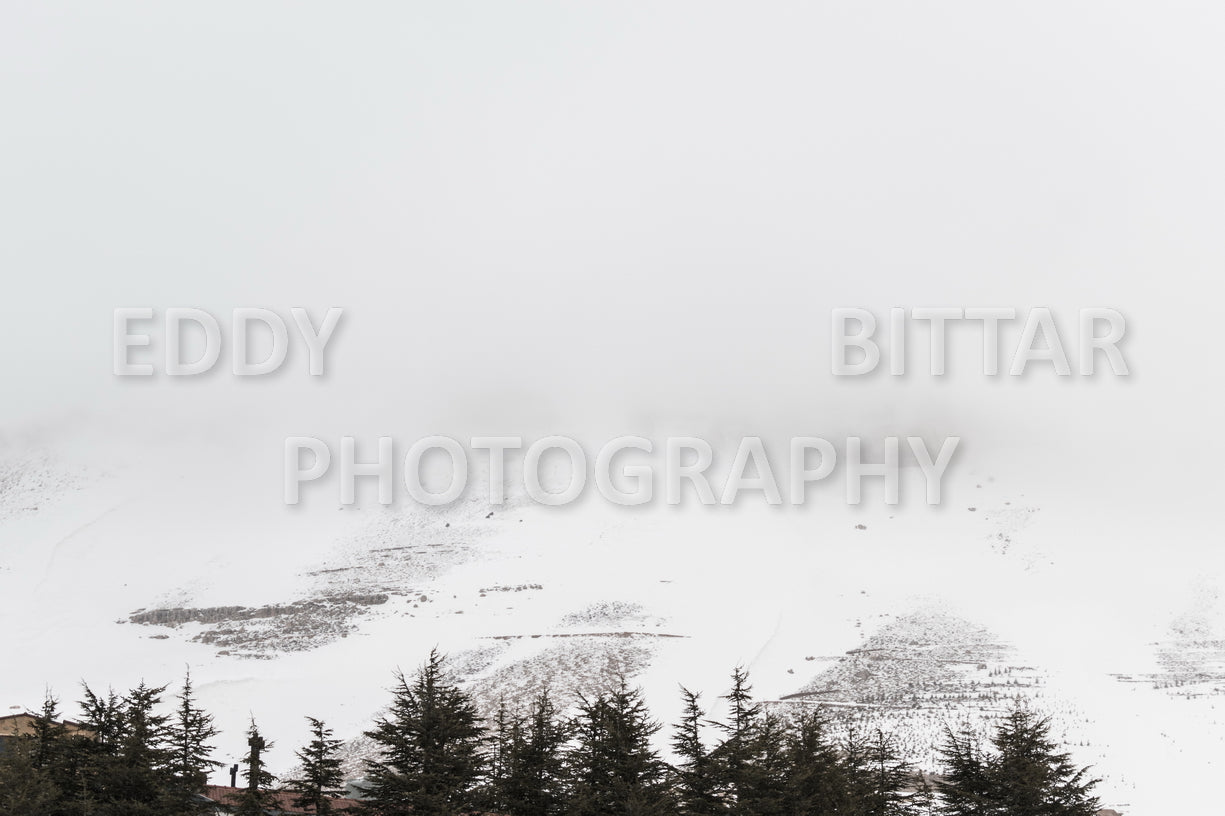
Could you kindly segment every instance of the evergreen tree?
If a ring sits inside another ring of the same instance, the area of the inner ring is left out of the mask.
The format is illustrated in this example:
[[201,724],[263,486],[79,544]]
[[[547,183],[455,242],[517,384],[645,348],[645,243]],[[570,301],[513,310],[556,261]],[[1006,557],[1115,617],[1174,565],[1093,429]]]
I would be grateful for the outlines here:
[[522,718],[514,716],[509,712],[504,699],[501,699],[493,724],[493,733],[490,737],[485,772],[485,783],[483,792],[478,797],[485,808],[500,812],[507,811],[509,770],[513,748],[523,724]]
[[92,736],[92,742],[101,750],[109,752],[116,749],[122,733],[124,713],[123,699],[112,689],[108,689],[105,696],[95,693],[88,685],[83,683],[84,698],[80,703],[83,714],[83,723]]
[[9,738],[0,754],[0,812],[8,816],[44,816],[56,812],[61,802],[61,793],[55,784],[49,772],[36,766],[34,762],[35,742],[30,736]]
[[484,737],[475,706],[469,696],[445,677],[443,656],[434,650],[411,684],[399,673],[389,714],[376,720],[375,727],[365,734],[379,748],[379,758],[366,761],[366,792],[370,806],[384,816],[452,816],[471,810],[482,771],[481,751]]
[[1099,780],[1087,778],[1088,768],[1075,768],[1068,753],[1059,751],[1055,742],[1050,739],[1050,721],[1018,707],[1013,711],[998,728],[992,740],[996,754],[991,767],[992,795],[998,805],[998,812],[1016,816],[1093,816],[1101,806],[1091,792]]
[[753,701],[749,675],[743,667],[737,667],[733,670],[731,690],[721,698],[727,701],[729,712],[728,723],[718,724],[726,735],[720,746],[720,753],[733,772],[737,763],[746,762],[750,759],[755,751],[753,744],[762,707]]
[[223,764],[211,757],[214,747],[210,742],[218,733],[213,723],[213,717],[196,704],[190,671],[185,676],[175,713],[168,726],[169,771],[175,791],[185,810],[193,808],[193,795],[201,792],[206,784],[209,772]]
[[58,701],[48,689],[39,715],[33,721],[32,745],[30,745],[30,761],[36,769],[50,771],[64,756],[67,740],[66,730],[59,720]]
[[123,697],[120,721],[121,726],[112,752],[107,754],[100,770],[102,784],[97,792],[101,812],[118,816],[160,816],[174,811],[170,795],[169,774],[169,753],[165,746],[168,717],[156,711],[166,687],[150,687],[142,683]]
[[[60,794],[57,806],[48,812],[47,816],[77,816],[81,814],[92,814],[95,810],[95,789],[100,778],[99,767],[103,763],[104,750],[101,745],[95,723],[87,716],[80,722],[84,731],[69,733],[67,728],[56,722],[57,712],[44,708],[44,713],[35,725],[36,740],[52,747],[39,759]],[[118,696],[111,692],[108,696],[108,716],[113,719],[121,704]]]
[[936,808],[936,797],[934,788],[926,773],[919,772],[915,785],[915,789],[909,799],[908,812],[914,816],[932,816],[937,813]]
[[705,745],[702,734],[705,712],[699,704],[700,695],[682,687],[681,691],[684,707],[680,721],[674,724],[671,745],[678,762],[673,769],[674,784],[680,813],[686,816],[716,816],[726,811],[716,791],[717,779],[714,759]]
[[[170,797],[165,743],[167,718],[158,711],[164,687],[150,687],[143,683],[122,697],[112,690],[101,696],[84,684],[82,731],[60,737],[52,774],[54,785],[62,794],[61,804],[52,814],[103,816],[178,816],[181,812]],[[50,725],[38,724],[36,734]]]
[[828,722],[817,710],[803,712],[797,719],[788,733],[785,759],[787,768],[786,791],[792,812],[798,814],[823,814],[848,813],[851,809],[847,775],[844,770],[840,754],[828,733]]
[[342,764],[338,753],[343,741],[332,737],[333,733],[321,720],[307,717],[311,730],[311,741],[295,754],[301,763],[301,777],[287,782],[286,786],[299,794],[294,801],[295,806],[310,808],[313,813],[324,814],[332,812],[331,800],[342,793],[343,783]]
[[275,807],[276,801],[271,792],[275,777],[267,770],[263,754],[272,749],[273,744],[265,740],[260,733],[253,716],[248,731],[248,752],[242,762],[244,767],[243,776],[246,784],[238,797],[238,802],[235,812],[236,816],[263,816],[264,810]]
[[752,762],[756,751],[755,738],[756,721],[760,713],[760,706],[753,703],[747,671],[738,666],[733,670],[731,690],[720,698],[728,702],[728,722],[715,722],[715,726],[723,732],[723,737],[711,755],[717,761],[716,781],[716,791],[719,798],[726,802],[732,814],[745,813],[747,795],[751,784],[750,779]]
[[[366,810],[383,816],[461,816],[479,805],[510,816],[928,816],[934,808],[943,816],[1094,816],[1098,806],[1088,768],[1079,768],[1051,736],[1051,722],[1019,707],[1004,719],[986,745],[970,730],[945,729],[937,803],[927,779],[903,759],[896,742],[880,729],[864,736],[854,731],[836,744],[819,709],[786,720],[754,701],[747,671],[734,670],[725,723],[705,721],[699,695],[682,688],[684,711],[671,730],[676,767],[665,766],[651,745],[661,726],[651,718],[641,694],[622,679],[615,691],[581,699],[575,716],[563,721],[545,692],[523,713],[499,709],[490,740],[470,698],[446,676],[443,659],[435,650],[411,682],[399,673],[390,710],[367,734],[379,751],[366,765]],[[138,686],[123,696],[84,689],[82,729],[74,732],[60,723],[57,701],[49,692],[28,733],[6,739],[0,752],[0,816],[187,816],[198,811],[193,797],[217,762],[211,759],[212,718],[197,706],[188,674],[172,715],[160,711],[164,687]],[[342,784],[337,740],[322,721],[308,717],[313,739],[296,754],[302,764],[302,777],[291,782],[297,806],[327,814]],[[277,806],[264,756],[270,748],[252,719],[237,814],[259,816]],[[703,729],[713,725],[721,738],[708,750]]]
[[787,728],[783,720],[773,712],[765,712],[755,727],[754,743],[756,748],[741,784],[742,812],[759,816],[784,816],[788,811],[787,783],[788,771],[785,747]]
[[988,762],[982,751],[977,735],[967,726],[956,732],[946,725],[943,745],[939,750],[944,769],[943,777],[936,786],[941,798],[939,812],[945,816],[990,816],[994,811],[991,799],[991,782]]
[[9,816],[46,816],[62,812],[65,796],[56,783],[57,771],[61,770],[66,738],[64,729],[58,722],[58,703],[48,690],[39,715],[35,718],[32,733],[5,739],[0,750],[0,812]]
[[1050,721],[1022,708],[1016,708],[997,728],[991,740],[991,754],[984,752],[973,735],[967,731],[956,734],[946,730],[945,743],[941,751],[946,768],[945,779],[937,785],[941,797],[940,812],[948,816],[1093,816],[1101,806],[1091,792],[1099,780],[1088,778],[1089,768],[1076,768],[1068,753],[1060,751],[1050,736]]
[[712,753],[715,764],[715,793],[725,804],[728,813],[745,816],[773,816],[783,809],[782,792],[784,786],[783,725],[776,716],[763,714],[761,705],[754,701],[747,671],[738,666],[733,672],[731,690],[722,697],[728,704],[728,720],[723,723],[714,723],[725,735]]
[[651,719],[639,689],[629,689],[623,677],[618,688],[593,700],[581,699],[578,714],[571,723],[576,741],[567,757],[571,786],[567,813],[579,816],[653,816],[675,812],[668,785],[667,768],[650,745],[652,736],[660,730],[661,725]]
[[919,780],[918,772],[901,757],[893,739],[877,728],[866,740],[853,731],[844,742],[843,763],[847,773],[852,802],[852,811],[867,816],[907,816],[913,812],[917,803],[913,801]]
[[563,748],[568,738],[568,729],[559,719],[546,689],[534,700],[531,709],[526,716],[510,716],[504,706],[500,707],[496,723],[493,754],[490,771],[491,807],[510,816],[552,816],[563,812],[565,801],[565,772]]

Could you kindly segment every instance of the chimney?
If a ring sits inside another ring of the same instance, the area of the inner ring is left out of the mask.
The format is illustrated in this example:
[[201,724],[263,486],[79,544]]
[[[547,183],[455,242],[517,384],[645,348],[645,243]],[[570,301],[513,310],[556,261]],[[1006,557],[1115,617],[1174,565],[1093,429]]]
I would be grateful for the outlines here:
[[239,768],[238,764],[231,765],[230,772],[231,783],[230,787],[237,787],[237,775]]

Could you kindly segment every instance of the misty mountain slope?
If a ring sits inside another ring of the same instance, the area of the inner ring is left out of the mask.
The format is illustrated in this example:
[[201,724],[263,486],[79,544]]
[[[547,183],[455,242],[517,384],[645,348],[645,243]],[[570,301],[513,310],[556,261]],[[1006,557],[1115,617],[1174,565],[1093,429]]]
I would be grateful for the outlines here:
[[[323,561],[298,568],[299,588],[294,597],[259,606],[185,607],[158,607],[135,610],[127,619],[134,624],[162,627],[166,631],[150,637],[187,637],[237,656],[266,657],[273,653],[314,649],[357,631],[359,617],[402,606],[416,609],[430,603],[437,579],[458,565],[480,557],[482,542],[510,520],[504,512],[499,517],[484,504],[466,503],[452,509],[420,509],[415,512],[383,512],[364,514],[357,532],[337,542]],[[176,597],[190,598],[190,589],[184,588]]]
[[74,467],[59,459],[46,448],[6,445],[0,447],[0,521],[51,511],[68,493],[80,490],[99,477],[83,467]]
[[[359,735],[386,703],[393,670],[412,671],[434,646],[453,656],[452,669],[487,711],[549,688],[562,705],[625,678],[643,687],[659,720],[672,722],[679,710],[678,683],[702,692],[715,717],[733,665],[749,668],[758,697],[784,707],[823,705],[847,728],[889,727],[917,763],[933,766],[931,747],[945,724],[969,721],[982,729],[1019,698],[1055,718],[1058,735],[1080,761],[1097,764],[1106,800],[1143,809],[1147,769],[1157,767],[1198,796],[1197,776],[1224,735],[1211,666],[1220,620],[1213,574],[1170,552],[1128,551],[1103,561],[1098,541],[1148,531],[1107,519],[1021,473],[968,472],[950,485],[946,506],[821,503],[804,508],[682,506],[624,510],[588,500],[559,510],[514,502],[498,508],[467,500],[448,508],[339,506],[322,500],[290,511],[266,501],[269,485],[250,479],[214,480],[207,469],[169,486],[146,469],[117,467],[64,491],[68,475],[23,478],[21,505],[37,509],[0,519],[0,603],[7,653],[38,655],[7,666],[3,705],[36,706],[47,683],[68,703],[82,678],[91,683],[173,682],[190,665],[203,702],[217,714],[225,762],[241,757],[243,728],[253,713],[279,746],[268,758],[279,771],[293,765],[290,747],[305,737],[304,715],[324,717],[348,743],[352,763],[367,749]],[[1175,697],[1158,676],[1172,666],[1195,681]],[[1138,574],[1146,577],[1143,597],[1126,596],[1115,588]]]
[[[887,621],[858,648],[853,650],[786,699],[912,707],[973,689],[976,696],[998,698],[1000,690],[1030,684],[1012,675],[1013,666],[1007,662],[1013,651],[982,628],[943,612],[928,609]],[[968,672],[986,672],[985,677],[966,678]],[[996,676],[1007,678],[994,683]]]
[[1225,606],[1222,602],[1225,585],[1218,576],[1199,575],[1188,588],[1185,608],[1172,617],[1165,632],[1151,644],[1155,664],[1150,672],[1121,675],[1121,680],[1150,686],[1162,690],[1170,696],[1187,699],[1214,698],[1225,695]]
[[829,713],[838,731],[870,733],[879,728],[898,736],[899,749],[912,761],[928,771],[938,768],[937,748],[943,739],[945,726],[969,727],[983,734],[1015,705],[1024,705],[1052,717],[1056,737],[1069,744],[1087,741],[1084,718],[1071,703],[1046,694],[1044,670],[1024,663],[1014,649],[984,628],[930,605],[909,613],[882,617],[876,620],[876,629],[860,646],[835,659],[815,660],[815,665],[829,664],[797,691],[783,696],[773,707],[781,711],[817,706]]

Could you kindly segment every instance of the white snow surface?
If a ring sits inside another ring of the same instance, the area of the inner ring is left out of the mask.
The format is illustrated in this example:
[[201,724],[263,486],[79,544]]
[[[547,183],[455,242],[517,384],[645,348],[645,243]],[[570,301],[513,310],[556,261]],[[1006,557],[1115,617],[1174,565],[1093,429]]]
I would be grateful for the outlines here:
[[[252,715],[277,745],[270,757],[280,771],[289,770],[308,715],[323,718],[361,754],[361,732],[386,702],[394,670],[412,671],[435,645],[452,657],[456,672],[486,706],[520,702],[545,685],[563,700],[598,689],[622,672],[645,689],[656,716],[667,724],[679,714],[678,685],[700,690],[715,712],[732,666],[747,666],[759,698],[797,706],[796,693],[822,687],[831,708],[896,730],[922,766],[933,767],[930,744],[945,723],[987,722],[1019,696],[1050,715],[1076,759],[1096,766],[1104,802],[1128,813],[1169,813],[1211,800],[1225,732],[1220,709],[1225,678],[1211,645],[1222,638],[1222,565],[1192,521],[1158,513],[1107,486],[1073,489],[1018,466],[995,469],[976,462],[958,471],[942,506],[881,504],[877,495],[852,508],[832,494],[800,509],[744,500],[738,507],[614,508],[593,498],[559,510],[513,500],[498,508],[471,498],[438,510],[413,505],[341,507],[324,499],[290,509],[267,499],[262,470],[238,467],[217,480],[205,449],[184,444],[140,459],[100,455],[81,462],[48,445],[6,451],[6,468],[28,474],[7,489],[0,527],[0,604],[5,662],[0,697],[3,706],[35,707],[49,686],[72,715],[81,682],[124,689],[142,680],[176,687],[186,667],[222,730],[218,756],[229,763],[241,756],[244,727]],[[190,621],[170,626],[131,622],[136,611],[271,606],[346,596],[376,598],[319,619],[313,611],[242,621]],[[847,654],[871,640],[895,658],[873,680],[885,695],[865,701],[868,680],[837,684],[858,659]]]

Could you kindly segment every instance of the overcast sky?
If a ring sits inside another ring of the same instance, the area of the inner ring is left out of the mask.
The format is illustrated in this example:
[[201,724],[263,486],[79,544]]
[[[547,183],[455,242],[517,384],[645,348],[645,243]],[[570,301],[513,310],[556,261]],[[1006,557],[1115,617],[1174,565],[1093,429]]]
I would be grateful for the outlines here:
[[[960,433],[981,446],[1026,444],[1068,457],[1068,437],[1087,450],[1116,453],[1161,434],[1181,456],[1219,462],[1220,330],[1225,211],[1225,7],[1211,3],[424,3],[369,4],[263,3],[13,3],[0,10],[0,313],[3,427],[11,431],[102,417],[173,431],[207,423],[270,434],[597,433]],[[1072,342],[1078,307],[1113,306],[1128,316],[1131,378],[1059,381],[1043,368],[1023,381],[979,375],[977,334],[961,334],[945,382],[914,374],[841,383],[829,374],[829,312],[835,306],[1053,306]],[[111,374],[111,312],[117,306],[204,307],[226,321],[236,306],[346,308],[324,383],[310,381],[298,347],[281,376],[239,383],[225,371],[193,381],[121,381]]]

